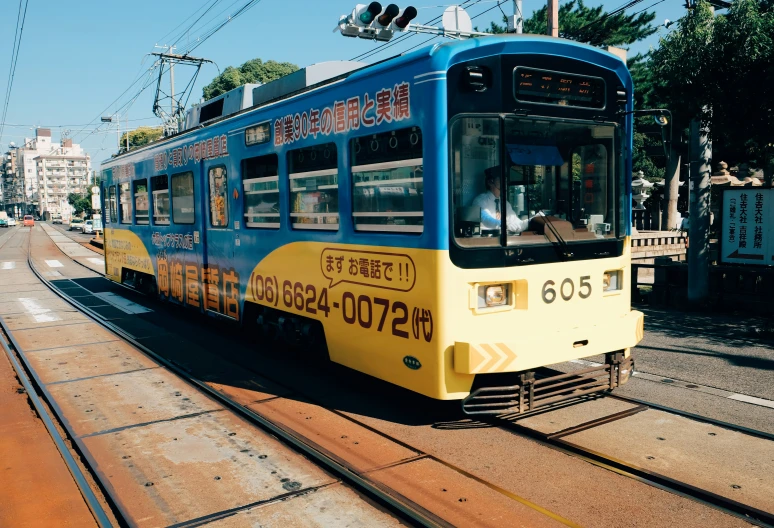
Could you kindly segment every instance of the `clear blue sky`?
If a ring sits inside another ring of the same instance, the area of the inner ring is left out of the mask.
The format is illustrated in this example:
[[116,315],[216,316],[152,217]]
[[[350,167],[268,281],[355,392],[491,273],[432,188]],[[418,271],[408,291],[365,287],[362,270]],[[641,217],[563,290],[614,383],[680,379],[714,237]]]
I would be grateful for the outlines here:
[[[96,124],[82,127],[101,115],[109,115],[136,94],[139,84],[111,105],[153,61],[146,55],[154,50],[154,44],[170,44],[178,33],[191,24],[213,0],[78,0],[71,2],[56,0],[29,0],[19,56],[1,148],[5,151],[10,141],[21,143],[24,137],[34,137],[34,126],[51,126],[55,142],[65,130],[91,154],[93,168],[115,151],[117,140],[116,127],[95,130]],[[301,66],[332,60],[346,60],[378,47],[378,43],[344,37],[333,31],[340,16],[351,11],[356,2],[352,0],[261,0],[258,4],[215,34],[191,54],[215,61],[221,70],[230,65],[237,66],[252,58],[291,62]],[[17,0],[4,0],[0,23],[0,93],[5,94],[18,8]],[[178,45],[178,52],[242,5],[246,0],[221,0]],[[155,82],[122,115],[122,131],[128,118],[132,128],[160,123],[151,112]],[[468,12],[474,19],[473,24],[483,28],[493,20],[500,21],[502,14],[493,0],[468,0]],[[682,0],[663,0],[652,8],[657,14],[655,23],[662,24],[665,18],[675,20],[684,15]],[[420,10],[416,22],[425,23],[444,12],[443,2],[427,0],[411,4]],[[415,35],[365,60],[371,62],[397,54],[431,37]],[[193,89],[192,102],[201,97],[201,88],[218,73],[213,65],[205,65]],[[191,68],[177,67],[176,86],[178,90],[190,79]],[[632,47],[630,53],[644,51],[657,44],[659,37],[655,36]],[[543,4],[524,0],[525,18]],[[625,0],[604,0],[605,9],[612,10],[625,4]],[[659,0],[644,0],[627,12],[633,13],[648,7]],[[506,0],[501,7],[508,14],[512,13],[512,1]],[[598,5],[598,1],[586,0],[588,6]],[[176,32],[171,31],[190,17]]]

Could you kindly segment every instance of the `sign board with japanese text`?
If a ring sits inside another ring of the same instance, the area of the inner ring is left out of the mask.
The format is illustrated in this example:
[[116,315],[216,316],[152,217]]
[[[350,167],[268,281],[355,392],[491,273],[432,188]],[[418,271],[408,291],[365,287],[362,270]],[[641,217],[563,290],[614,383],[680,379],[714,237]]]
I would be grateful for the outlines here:
[[749,264],[761,266],[774,266],[774,189],[749,187],[738,189],[724,189],[722,196],[722,229],[720,245],[720,262],[732,264]]

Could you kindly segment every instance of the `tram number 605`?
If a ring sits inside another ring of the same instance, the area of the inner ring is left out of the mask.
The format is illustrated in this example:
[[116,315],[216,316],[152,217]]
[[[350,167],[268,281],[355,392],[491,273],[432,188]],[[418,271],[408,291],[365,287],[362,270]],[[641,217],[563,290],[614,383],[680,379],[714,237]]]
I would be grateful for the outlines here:
[[[572,279],[568,278],[563,280],[558,288],[559,294],[564,301],[568,301],[575,295],[575,285]],[[547,304],[553,303],[557,297],[557,292],[553,287],[557,284],[553,281],[549,280],[544,283],[542,290],[542,299]],[[581,276],[578,291],[578,296],[583,299],[587,298],[591,295],[592,289],[590,282],[589,283],[590,276]]]

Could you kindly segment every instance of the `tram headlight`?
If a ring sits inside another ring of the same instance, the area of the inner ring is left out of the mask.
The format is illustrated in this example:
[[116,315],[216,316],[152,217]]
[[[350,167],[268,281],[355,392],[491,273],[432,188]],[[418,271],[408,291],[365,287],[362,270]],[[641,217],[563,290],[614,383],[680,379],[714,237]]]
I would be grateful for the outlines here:
[[622,270],[611,270],[605,272],[602,279],[603,287],[604,292],[616,291],[622,289]]
[[507,304],[508,301],[507,296],[507,286],[501,284],[499,285],[495,285],[487,286],[485,292],[485,302],[487,307],[501,306]]

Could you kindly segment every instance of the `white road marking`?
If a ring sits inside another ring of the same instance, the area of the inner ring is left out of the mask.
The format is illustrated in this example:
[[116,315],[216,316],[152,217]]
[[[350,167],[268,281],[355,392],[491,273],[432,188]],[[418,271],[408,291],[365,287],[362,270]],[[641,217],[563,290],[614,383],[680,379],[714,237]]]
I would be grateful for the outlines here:
[[[765,407],[774,408],[774,401],[747,395],[735,393],[725,390],[683,381],[666,377],[640,372],[635,369],[633,376],[637,378],[678,388],[686,389],[746,403]],[[581,359],[575,359],[568,362],[591,367],[597,367],[602,366],[602,364]]]
[[111,292],[100,292],[92,294],[100,298],[124,312],[128,314],[134,314],[151,312],[152,310],[124,298]]
[[19,298],[19,300],[26,312],[33,316],[36,322],[51,322],[60,320],[62,319],[50,310],[39,305],[36,299],[28,298]]
[[756,405],[774,408],[774,401],[764,399],[740,394],[733,394],[727,398],[739,401]]
[[58,267],[63,267],[63,265],[60,261],[56,260],[45,260],[45,261],[48,266],[53,268]]
[[0,269],[4,269],[6,270],[10,269],[14,269],[16,263],[11,261],[4,261],[6,262],[2,262],[2,267],[0,267]]
[[104,259],[96,258],[87,258],[88,261],[100,266],[104,266],[105,262]]
[[591,367],[598,367],[603,365],[604,364],[589,361],[580,359],[576,359],[574,360],[570,360],[570,363],[574,363],[583,365]]

